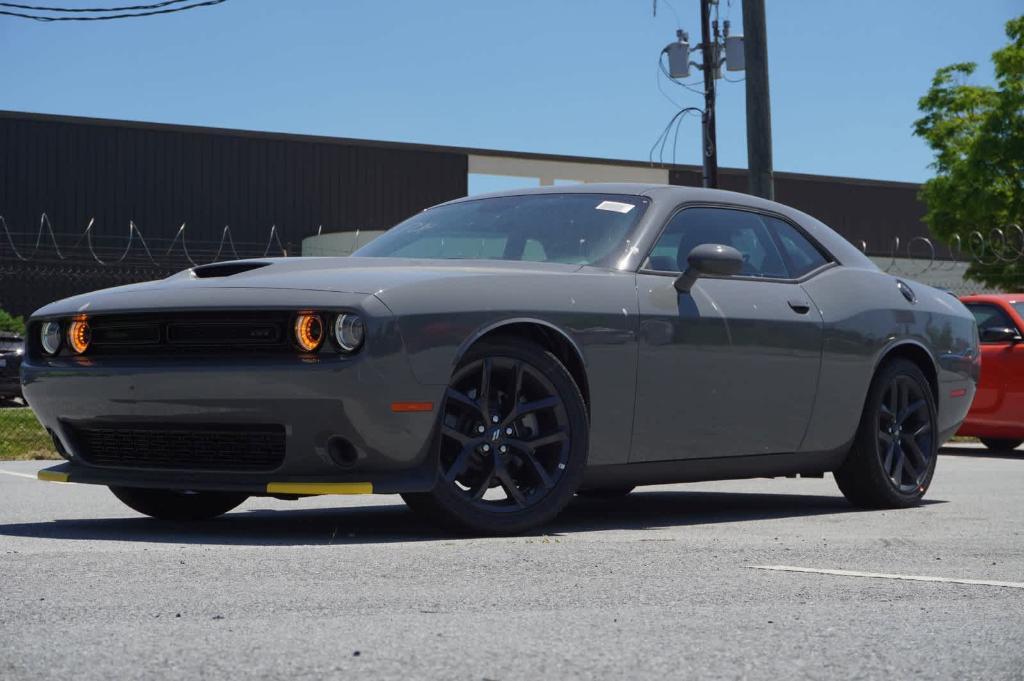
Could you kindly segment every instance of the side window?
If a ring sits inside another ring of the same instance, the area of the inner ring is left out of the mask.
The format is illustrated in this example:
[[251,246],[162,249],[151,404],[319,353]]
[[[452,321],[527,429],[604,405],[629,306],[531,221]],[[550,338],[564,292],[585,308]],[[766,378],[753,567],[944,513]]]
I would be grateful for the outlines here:
[[798,278],[826,264],[828,260],[808,239],[789,223],[779,219],[768,216],[761,218],[766,222],[777,238],[787,262],[788,268],[792,277]]
[[722,244],[735,248],[743,255],[744,264],[740,274],[744,276],[775,278],[786,278],[790,276],[779,252],[761,217],[751,212],[720,208],[689,208],[681,211],[672,218],[644,263],[644,269],[666,272],[680,272],[686,269],[688,256],[692,249],[701,244]]
[[1004,310],[995,305],[979,303],[971,303],[966,305],[974,316],[979,329],[979,333],[984,334],[986,329],[1000,328],[1016,328],[1016,326]]

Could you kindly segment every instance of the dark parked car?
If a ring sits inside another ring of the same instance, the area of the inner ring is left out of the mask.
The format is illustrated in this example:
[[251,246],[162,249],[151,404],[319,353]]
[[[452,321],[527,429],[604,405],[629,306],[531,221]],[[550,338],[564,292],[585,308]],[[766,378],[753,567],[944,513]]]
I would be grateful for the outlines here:
[[21,397],[22,392],[19,377],[24,342],[21,336],[12,332],[0,331],[0,402]]
[[40,473],[43,479],[108,485],[121,500],[142,513],[161,518],[198,520],[227,512],[251,495],[279,497],[339,493],[400,493],[413,509],[472,532],[516,533],[552,519],[575,494],[618,495],[640,484],[833,472],[844,495],[862,508],[903,507],[918,503],[932,480],[938,446],[958,429],[971,403],[978,374],[978,338],[972,315],[951,295],[880,272],[863,254],[815,218],[779,204],[729,192],[652,185],[590,185],[511,192],[452,201],[415,215],[347,258],[258,259],[198,266],[164,280],[91,293],[48,305],[31,316],[23,376],[25,395],[68,462]]

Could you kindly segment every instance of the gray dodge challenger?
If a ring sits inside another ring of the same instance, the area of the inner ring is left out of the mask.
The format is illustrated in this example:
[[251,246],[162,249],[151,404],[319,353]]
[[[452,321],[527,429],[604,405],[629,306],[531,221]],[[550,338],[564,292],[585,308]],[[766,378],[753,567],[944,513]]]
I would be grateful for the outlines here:
[[951,294],[890,276],[822,222],[786,206],[732,192],[652,185],[604,184],[506,192],[451,201],[410,217],[349,257],[253,259],[196,266],[166,279],[89,293],[50,304],[31,316],[21,376],[24,394],[66,462],[40,472],[43,480],[105,485],[136,512],[171,521],[201,520],[224,514],[252,495],[289,499],[319,494],[398,493],[417,512],[464,532],[494,534],[522,532],[552,519],[575,494],[615,498],[642,484],[832,473],[845,497],[864,508],[901,508],[919,503],[933,479],[938,447],[957,430],[971,403],[979,371],[978,336],[972,315]]

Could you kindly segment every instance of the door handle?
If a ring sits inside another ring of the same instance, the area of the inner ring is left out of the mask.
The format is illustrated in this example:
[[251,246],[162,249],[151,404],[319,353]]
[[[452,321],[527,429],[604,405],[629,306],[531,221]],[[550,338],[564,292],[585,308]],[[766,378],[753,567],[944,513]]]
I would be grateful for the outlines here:
[[807,314],[810,310],[810,304],[808,300],[802,299],[789,299],[788,304],[792,310],[799,314]]

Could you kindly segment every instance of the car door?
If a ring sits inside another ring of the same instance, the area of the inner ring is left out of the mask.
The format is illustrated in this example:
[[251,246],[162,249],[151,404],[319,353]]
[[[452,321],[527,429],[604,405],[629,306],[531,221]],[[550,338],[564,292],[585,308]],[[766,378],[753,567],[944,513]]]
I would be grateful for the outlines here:
[[[653,461],[792,452],[800,447],[812,411],[821,359],[823,324],[821,314],[799,283],[800,278],[829,264],[828,256],[799,230],[780,218],[734,208],[702,206],[683,208],[670,219],[637,276],[640,323],[637,393],[631,462]],[[678,293],[673,285],[692,248],[705,242],[734,246],[745,257],[742,271],[734,277],[700,277],[688,293]]]
[[1024,417],[1024,343],[1018,340],[994,340],[986,339],[987,332],[996,329],[1016,329],[1019,336],[1021,329],[1009,312],[996,302],[970,302],[965,304],[975,317],[979,330],[982,358],[980,379],[971,409],[971,419],[994,425],[1018,425]]

